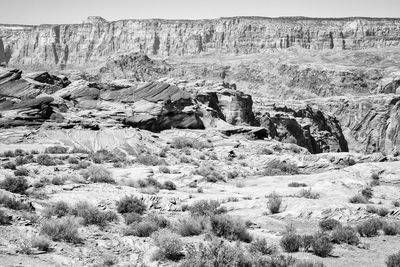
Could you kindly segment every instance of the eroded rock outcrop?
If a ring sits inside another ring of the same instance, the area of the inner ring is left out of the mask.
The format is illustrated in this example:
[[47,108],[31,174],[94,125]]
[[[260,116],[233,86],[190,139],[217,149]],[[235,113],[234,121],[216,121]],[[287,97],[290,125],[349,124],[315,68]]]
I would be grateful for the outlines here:
[[137,81],[143,82],[148,81],[152,81],[165,76],[173,68],[164,61],[151,59],[146,55],[142,53],[128,53],[126,54],[119,54],[113,55],[107,58],[106,63],[102,66],[100,68],[97,75],[99,80],[104,82],[108,82],[112,80],[120,78],[127,79],[131,79]]
[[68,79],[64,77],[60,77],[44,72],[40,72],[23,75],[21,70],[14,69],[0,69],[0,127],[29,126],[41,125],[45,121],[49,119],[53,113],[55,105],[53,104],[54,98],[49,95],[65,87],[70,83]]
[[382,94],[378,95],[365,97],[352,97],[342,98],[338,97],[321,100],[314,103],[323,110],[335,116],[338,120],[346,133],[346,138],[349,142],[352,150],[368,153],[379,152],[393,153],[400,150],[400,138],[399,134],[400,126],[400,97],[392,94]]
[[306,148],[313,154],[328,152],[345,152],[349,151],[347,142],[344,136],[340,125],[336,118],[329,116],[318,110],[313,109],[309,106],[292,108],[282,105],[277,105],[273,104],[257,114],[260,124],[268,130],[268,135],[283,142],[290,142]]

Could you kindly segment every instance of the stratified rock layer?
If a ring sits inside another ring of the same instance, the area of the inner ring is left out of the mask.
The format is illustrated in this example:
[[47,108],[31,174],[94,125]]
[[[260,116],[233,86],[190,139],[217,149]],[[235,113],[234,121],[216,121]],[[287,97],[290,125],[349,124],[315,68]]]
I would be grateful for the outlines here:
[[164,56],[177,55],[197,54],[216,51],[223,53],[233,53],[237,54],[258,53],[266,49],[286,49],[292,47],[298,47],[306,49],[359,49],[398,46],[400,42],[400,19],[349,18],[339,19],[314,19],[298,17],[288,18],[268,18],[240,17],[193,21],[185,20],[125,20],[110,22],[100,18],[92,17],[86,22],[81,24],[26,26],[0,25],[0,61],[4,64],[38,66],[57,65],[63,67],[88,65],[95,62],[103,61],[107,56],[115,53],[140,52],[147,54]]

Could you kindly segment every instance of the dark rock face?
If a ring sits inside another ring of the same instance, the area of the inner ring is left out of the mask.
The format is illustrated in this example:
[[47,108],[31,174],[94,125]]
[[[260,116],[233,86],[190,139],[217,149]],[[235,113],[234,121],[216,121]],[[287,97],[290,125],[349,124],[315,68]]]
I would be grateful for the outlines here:
[[339,97],[326,99],[313,104],[318,105],[320,109],[335,116],[340,123],[343,129],[347,129],[349,133],[346,137],[352,150],[359,151],[365,153],[382,152],[391,153],[399,151],[400,143],[400,138],[399,134],[400,126],[400,97],[395,95],[386,94],[365,97],[341,98]]
[[342,132],[341,126],[336,119],[323,113],[319,110],[314,110],[309,106],[295,110],[284,106],[277,107],[273,105],[263,112],[258,116],[261,126],[267,128],[269,136],[270,136],[284,142],[292,142],[300,146],[307,148],[311,153],[336,152],[348,152],[348,147],[347,142]]
[[0,122],[0,127],[25,126],[39,126],[45,121],[49,119],[53,113],[55,105],[53,105],[54,98],[47,96],[38,96],[42,94],[51,94],[65,87],[70,83],[68,79],[64,77],[58,77],[45,72],[33,73],[23,76],[21,70],[11,69],[0,69],[0,109],[1,115]]

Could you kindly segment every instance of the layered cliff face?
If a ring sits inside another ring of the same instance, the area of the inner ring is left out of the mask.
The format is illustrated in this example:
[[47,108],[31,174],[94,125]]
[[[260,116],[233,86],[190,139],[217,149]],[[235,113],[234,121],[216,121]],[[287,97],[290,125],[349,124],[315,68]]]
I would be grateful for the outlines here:
[[400,138],[399,134],[400,128],[400,96],[388,94],[390,95],[367,96],[369,97],[333,98],[324,100],[314,103],[322,109],[337,117],[343,128],[348,130],[347,138],[353,145],[352,150],[359,151],[365,153],[381,152],[390,153],[395,153],[400,151]]
[[100,18],[94,17],[82,24],[64,25],[17,26],[0,25],[0,61],[6,64],[36,67],[55,65],[65,67],[89,65],[103,60],[109,55],[122,52],[142,52],[146,54],[166,56],[181,55],[194,55],[206,52],[215,52],[241,54],[258,53],[268,49],[285,49],[293,47],[316,50],[327,49],[358,49],[400,46],[400,19],[376,19],[358,18],[336,19],[282,18],[263,18],[241,17],[191,21],[185,20],[124,20],[112,22],[108,22]]

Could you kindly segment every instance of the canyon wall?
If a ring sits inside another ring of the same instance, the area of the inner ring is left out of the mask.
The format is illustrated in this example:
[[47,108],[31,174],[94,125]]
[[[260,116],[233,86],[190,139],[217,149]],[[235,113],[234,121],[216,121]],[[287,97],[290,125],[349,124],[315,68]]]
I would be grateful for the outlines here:
[[258,53],[268,49],[285,49],[293,47],[316,50],[327,49],[344,49],[348,50],[400,46],[400,19],[345,18],[341,19],[315,19],[298,17],[288,18],[268,18],[246,17],[223,18],[210,20],[125,20],[109,22],[98,17],[92,17],[82,24],[28,26],[12,25],[0,25],[0,63],[12,66],[27,66],[40,68],[42,66],[60,66],[61,68],[79,66],[87,66],[103,60],[108,56],[115,53],[140,52],[151,55],[169,56],[180,55],[193,55],[210,52],[214,52],[238,54]]

